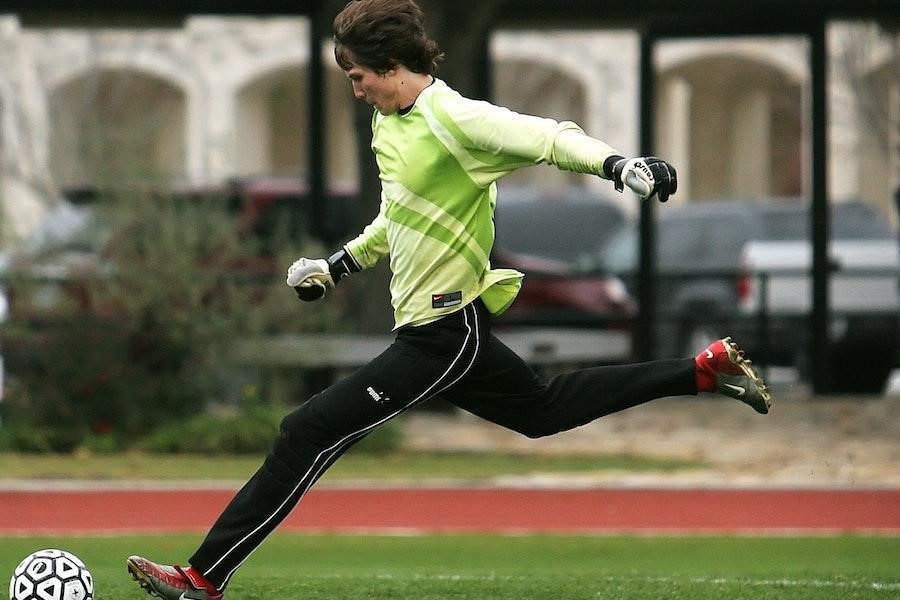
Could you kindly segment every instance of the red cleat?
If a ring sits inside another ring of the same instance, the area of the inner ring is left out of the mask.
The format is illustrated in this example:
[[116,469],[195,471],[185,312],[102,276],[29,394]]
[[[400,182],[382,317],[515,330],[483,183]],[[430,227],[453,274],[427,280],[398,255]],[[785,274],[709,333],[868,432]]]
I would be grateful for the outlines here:
[[752,365],[750,360],[744,357],[744,352],[729,336],[713,343],[695,357],[697,386],[699,391],[716,392],[743,401],[762,414],[767,414],[773,403],[771,395],[764,381]]
[[176,565],[171,566],[157,564],[138,556],[132,556],[127,559],[127,568],[133,579],[137,581],[144,590],[151,595],[168,600],[222,600],[223,592],[219,590],[191,567],[183,568]]

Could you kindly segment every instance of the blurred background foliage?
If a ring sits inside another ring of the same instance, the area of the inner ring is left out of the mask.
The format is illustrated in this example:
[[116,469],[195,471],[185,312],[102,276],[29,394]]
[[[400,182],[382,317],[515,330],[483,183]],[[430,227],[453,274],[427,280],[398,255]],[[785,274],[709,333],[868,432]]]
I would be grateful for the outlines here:
[[[305,18],[194,15],[169,26],[107,30],[103,26],[80,28],[30,22],[0,14],[0,90],[6,90],[0,139],[0,254],[19,245],[41,218],[60,227],[67,211],[86,221],[76,235],[41,241],[17,253],[5,282],[0,255],[0,283],[10,289],[10,317],[0,328],[7,377],[0,406],[0,449],[108,452],[128,447],[183,452],[266,450],[281,414],[325,382],[314,372],[289,371],[287,402],[273,407],[273,386],[252,367],[230,360],[235,344],[261,336],[334,331],[383,332],[390,328],[386,265],[351,278],[322,303],[300,305],[283,283],[284,269],[299,256],[325,256],[375,215],[379,185],[370,151],[371,109],[350,95],[345,75],[328,58],[319,88],[328,113],[321,145],[310,101],[309,25]],[[666,212],[682,204],[810,195],[811,76],[809,39],[801,35],[760,37],[752,36],[658,40],[653,48],[657,152],[679,165],[679,193]],[[641,59],[641,31],[588,20],[571,29],[510,27],[485,18],[494,9],[489,1],[471,12],[473,28],[462,28],[450,12],[440,21],[450,44],[442,77],[464,92],[493,90],[493,100],[516,111],[573,121],[628,153],[638,151],[639,73],[633,68]],[[897,110],[898,36],[894,22],[851,20],[828,24],[830,129],[827,172],[831,201],[858,197],[896,223],[898,196]],[[566,184],[606,193],[609,182],[544,166],[519,171],[506,182],[538,190]],[[265,178],[254,207],[273,207],[252,225],[229,186],[242,178],[245,191]],[[316,167],[329,194],[328,214],[310,219]],[[83,187],[104,191],[87,201],[59,196]],[[632,220],[638,205],[629,196],[611,195]],[[159,192],[186,183],[219,190]],[[473,31],[483,32],[485,44],[470,44]],[[294,180],[284,200],[285,180]],[[259,59],[286,56],[286,62]]]
[[297,256],[323,254],[317,244],[297,242],[284,227],[272,230],[266,246],[279,249],[277,256],[260,250],[261,240],[244,232],[225,198],[216,194],[177,194],[130,191],[102,194],[91,205],[89,245],[85,246],[73,236],[61,243],[44,243],[32,253],[15,258],[10,270],[11,317],[2,332],[9,376],[6,398],[1,404],[0,448],[24,451],[66,451],[86,445],[101,452],[130,446],[144,433],[190,416],[202,414],[211,404],[252,415],[226,423],[214,419],[201,428],[195,423],[169,435],[170,443],[162,433],[150,446],[180,451],[266,451],[273,437],[278,418],[251,412],[265,400],[252,375],[229,358],[229,350],[239,338],[273,332],[325,331],[337,328],[347,298],[337,289],[328,302],[299,305],[292,291],[283,284],[282,273]]

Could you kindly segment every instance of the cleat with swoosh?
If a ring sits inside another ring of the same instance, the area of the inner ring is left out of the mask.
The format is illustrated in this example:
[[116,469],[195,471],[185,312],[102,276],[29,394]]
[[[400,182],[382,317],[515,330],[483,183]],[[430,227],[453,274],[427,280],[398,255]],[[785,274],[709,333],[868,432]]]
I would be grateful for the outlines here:
[[772,396],[765,382],[753,366],[751,361],[745,357],[744,352],[729,336],[713,343],[694,358],[697,369],[698,387],[700,391],[714,391],[726,396],[740,400],[751,406],[759,413],[764,414],[768,413],[773,404]]
[[132,556],[127,559],[127,568],[132,577],[148,594],[167,600],[222,600],[223,592],[217,589],[195,572],[192,576],[188,574],[189,568],[185,569],[177,565],[160,565],[139,556]]

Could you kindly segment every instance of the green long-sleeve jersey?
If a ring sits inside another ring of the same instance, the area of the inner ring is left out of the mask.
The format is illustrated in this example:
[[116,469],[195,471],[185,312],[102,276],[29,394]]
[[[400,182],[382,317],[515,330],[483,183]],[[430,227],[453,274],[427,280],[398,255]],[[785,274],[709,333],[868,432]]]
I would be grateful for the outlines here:
[[545,162],[566,170],[603,176],[603,161],[618,152],[603,142],[587,136],[577,124],[519,114],[486,102],[467,99],[438,79],[420,93],[411,110],[385,115],[375,112],[372,123],[373,133],[372,146],[380,173],[382,192],[378,216],[355,238],[346,244],[346,248],[362,268],[369,268],[388,255],[392,274],[390,289],[396,327],[425,324],[457,310],[480,297],[491,312],[498,315],[512,303],[520,288],[523,275],[516,270],[491,268],[489,259],[495,236],[493,217],[497,196],[495,181],[519,167]]

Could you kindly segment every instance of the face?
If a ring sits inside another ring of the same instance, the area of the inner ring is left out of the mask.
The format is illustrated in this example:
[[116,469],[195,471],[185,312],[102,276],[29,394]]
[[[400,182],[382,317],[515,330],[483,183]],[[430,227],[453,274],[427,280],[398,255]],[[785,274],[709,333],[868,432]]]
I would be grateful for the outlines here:
[[345,71],[346,76],[350,79],[355,97],[368,103],[381,113],[385,115],[391,114],[397,111],[399,107],[399,101],[395,82],[396,70],[392,69],[382,75],[368,68],[353,63],[351,69]]

